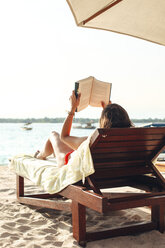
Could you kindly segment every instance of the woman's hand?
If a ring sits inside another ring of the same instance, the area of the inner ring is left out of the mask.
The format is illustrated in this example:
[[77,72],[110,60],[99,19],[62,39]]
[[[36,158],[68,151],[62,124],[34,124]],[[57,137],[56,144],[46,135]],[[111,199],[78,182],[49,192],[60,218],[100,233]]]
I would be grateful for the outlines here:
[[110,100],[108,104],[105,104],[105,102],[101,101],[101,105],[103,109],[109,104],[113,103],[111,102]]
[[75,92],[76,91],[72,91],[72,94],[69,99],[70,100],[71,108],[70,106],[71,110],[69,111],[74,112],[75,112],[75,111],[78,106],[80,102],[80,100],[81,94],[79,93],[77,98],[76,99]]

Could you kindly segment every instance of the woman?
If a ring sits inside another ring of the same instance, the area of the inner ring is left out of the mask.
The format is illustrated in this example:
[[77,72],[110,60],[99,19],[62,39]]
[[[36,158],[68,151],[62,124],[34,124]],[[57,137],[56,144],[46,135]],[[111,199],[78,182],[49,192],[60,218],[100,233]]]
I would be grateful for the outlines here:
[[[43,149],[41,152],[37,151],[35,155],[36,158],[45,160],[46,158],[52,154],[56,157],[58,166],[60,167],[66,164],[67,164],[72,152],[78,148],[83,141],[87,139],[87,137],[82,137],[70,136],[70,133],[73,119],[76,109],[79,104],[81,95],[79,94],[77,98],[76,99],[75,92],[73,91],[71,96],[70,99],[71,106],[62,128],[61,135],[61,136],[56,132],[54,131],[52,132]],[[101,104],[103,108],[103,109],[100,120],[100,128],[126,127],[130,127],[133,125],[132,124],[126,111],[120,105],[116,104],[113,104],[109,103],[106,107],[103,101]]]

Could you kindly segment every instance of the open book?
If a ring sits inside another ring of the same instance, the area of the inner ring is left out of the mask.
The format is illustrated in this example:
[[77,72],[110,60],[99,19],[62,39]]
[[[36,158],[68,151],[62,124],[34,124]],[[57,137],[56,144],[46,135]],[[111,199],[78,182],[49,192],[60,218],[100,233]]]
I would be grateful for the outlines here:
[[93,106],[94,107],[101,107],[101,101],[105,102],[105,104],[108,104],[110,99],[111,90],[112,84],[110,83],[100,81],[95,78],[91,76],[90,77],[83,79],[75,83],[75,94],[81,93],[80,103],[76,111],[78,112],[84,109],[89,105]]

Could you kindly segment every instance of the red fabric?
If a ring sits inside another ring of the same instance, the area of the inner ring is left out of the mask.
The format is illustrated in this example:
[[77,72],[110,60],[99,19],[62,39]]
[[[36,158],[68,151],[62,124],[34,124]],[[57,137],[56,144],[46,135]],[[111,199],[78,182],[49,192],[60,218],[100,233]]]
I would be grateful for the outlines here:
[[68,162],[68,158],[70,154],[74,152],[74,150],[69,152],[65,155],[65,160],[64,165],[67,165]]

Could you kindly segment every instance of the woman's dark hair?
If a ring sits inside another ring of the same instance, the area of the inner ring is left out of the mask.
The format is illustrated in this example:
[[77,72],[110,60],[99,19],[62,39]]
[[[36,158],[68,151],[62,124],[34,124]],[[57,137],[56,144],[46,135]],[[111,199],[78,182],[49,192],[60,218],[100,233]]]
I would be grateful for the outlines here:
[[100,128],[115,128],[129,127],[133,126],[133,125],[128,115],[128,114],[124,108],[117,104],[108,104],[103,110],[101,115],[100,122]]

